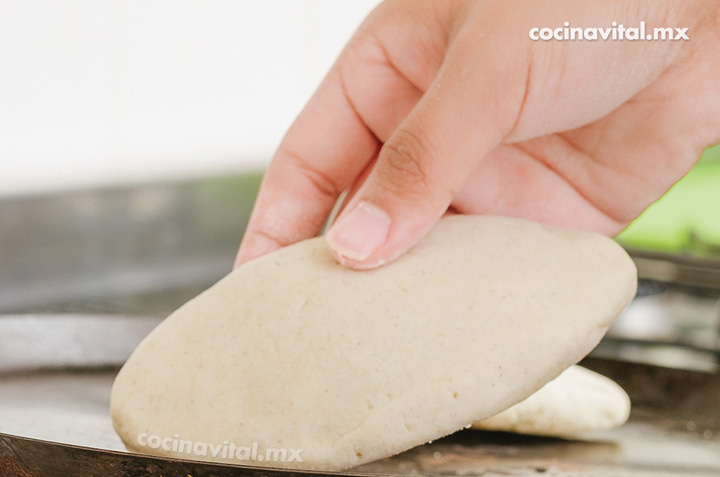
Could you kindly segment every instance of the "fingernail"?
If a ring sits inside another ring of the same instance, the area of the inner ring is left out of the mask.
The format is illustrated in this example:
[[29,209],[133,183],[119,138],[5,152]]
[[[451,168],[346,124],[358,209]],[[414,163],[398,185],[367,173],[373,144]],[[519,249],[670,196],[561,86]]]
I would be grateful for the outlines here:
[[367,202],[359,202],[355,208],[340,217],[327,233],[326,239],[331,249],[340,255],[353,260],[363,260],[368,257],[384,243],[387,237],[391,220],[387,213],[381,209]]

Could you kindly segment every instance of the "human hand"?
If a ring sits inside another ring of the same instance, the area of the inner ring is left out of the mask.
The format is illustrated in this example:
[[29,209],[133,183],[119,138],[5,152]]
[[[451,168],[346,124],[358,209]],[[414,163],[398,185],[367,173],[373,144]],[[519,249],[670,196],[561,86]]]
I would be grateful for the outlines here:
[[[616,0],[604,2],[558,1],[539,2],[400,0],[383,2],[363,23],[284,138],[267,171],[235,265],[317,234],[341,192],[349,191],[347,203],[325,237],[338,261],[353,268],[372,268],[392,260],[414,245],[446,211],[523,217],[550,224],[615,235],[686,173],[706,147],[720,140],[720,3]],[[529,31],[535,27],[561,28],[567,20],[571,27],[609,27],[613,21],[631,27],[687,27],[690,40],[674,41],[531,41]]]

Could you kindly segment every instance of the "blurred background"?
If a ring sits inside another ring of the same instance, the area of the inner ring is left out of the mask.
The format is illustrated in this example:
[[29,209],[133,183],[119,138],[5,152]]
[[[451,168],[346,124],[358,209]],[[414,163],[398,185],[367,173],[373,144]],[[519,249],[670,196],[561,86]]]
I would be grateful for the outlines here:
[[[89,330],[86,320],[79,325],[75,318],[102,320],[100,329],[108,330],[108,315],[150,319],[149,327],[229,272],[253,203],[263,170],[288,126],[308,99],[347,40],[378,1],[374,0],[160,0],[152,2],[133,0],[0,0],[0,231],[0,351],[0,361],[27,354],[40,337],[56,336],[60,328],[77,337]],[[720,370],[720,147],[708,148],[697,167],[617,238],[637,263],[641,280],[638,296],[596,351],[607,356],[701,369]],[[48,355],[57,363],[60,350],[78,348],[59,343]],[[124,350],[130,350],[147,328],[128,338]],[[41,316],[40,326],[25,317]],[[111,339],[121,341],[121,330]]]
[[152,1],[126,0],[0,1],[0,139],[0,197],[64,189],[262,169],[288,126],[315,89],[339,51],[378,0],[266,0]]

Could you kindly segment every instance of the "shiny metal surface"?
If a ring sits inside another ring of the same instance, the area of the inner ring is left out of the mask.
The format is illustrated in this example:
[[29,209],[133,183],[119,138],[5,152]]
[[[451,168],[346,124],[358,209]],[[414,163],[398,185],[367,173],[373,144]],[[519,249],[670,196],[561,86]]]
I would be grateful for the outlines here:
[[228,272],[247,222],[259,184],[260,173],[92,190],[84,190],[0,200],[0,313],[50,312],[152,314],[165,315]]
[[[720,375],[625,363],[610,360],[588,359],[583,364],[613,378],[627,390],[633,401],[631,419],[626,425],[612,431],[590,434],[578,440],[557,439],[467,430],[390,458],[353,469],[347,474],[493,476],[497,475],[616,476],[720,476]],[[109,393],[115,371],[106,370],[50,371],[0,376],[0,475],[44,476],[53,475],[95,476],[178,475],[195,477],[237,475],[307,475],[303,472],[287,471],[280,473],[243,466],[211,464],[127,454],[112,430],[108,412]]]
[[103,367],[117,367],[123,364],[143,338],[156,326],[161,322],[163,318],[148,316],[60,314],[23,314],[19,315],[0,315],[0,373],[25,373],[37,370],[62,369],[91,369]]
[[[260,173],[244,175],[211,177],[190,180],[2,199],[0,205],[0,314],[114,314],[162,318],[212,284],[229,271],[259,186]],[[594,355],[689,369],[720,371],[720,255],[707,254],[701,257],[681,256],[632,250],[645,290],[621,317]]]
[[[228,272],[251,209],[259,182],[259,174],[97,190],[89,190],[0,200],[0,476],[93,475],[288,475],[292,473],[176,461],[127,454],[112,430],[108,415],[109,390],[116,370],[140,339],[161,319]],[[641,293],[594,352],[588,364],[621,383],[633,397],[634,407],[628,426],[575,441],[527,437],[467,430],[395,457],[352,470],[376,474],[451,475],[559,475],[695,476],[720,475],[720,296],[715,269],[696,271],[699,261],[634,253],[641,275]]]
[[664,366],[713,372],[720,372],[720,290],[683,286],[644,279],[634,300],[618,318],[598,347],[593,351],[593,355],[654,364]]

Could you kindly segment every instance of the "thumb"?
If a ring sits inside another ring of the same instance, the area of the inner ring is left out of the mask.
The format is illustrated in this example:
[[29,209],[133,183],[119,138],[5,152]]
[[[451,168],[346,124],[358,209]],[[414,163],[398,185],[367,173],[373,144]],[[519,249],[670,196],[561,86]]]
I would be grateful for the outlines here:
[[[478,48],[451,48],[433,83],[413,109],[385,142],[371,171],[326,234],[326,239],[333,254],[342,264],[359,269],[373,268],[394,260],[417,242],[445,212],[456,194],[472,171],[492,149],[499,144],[514,125],[524,96],[527,73],[522,74],[523,65],[494,65],[485,59],[504,55],[478,55]],[[520,70],[521,74],[510,74]]]

